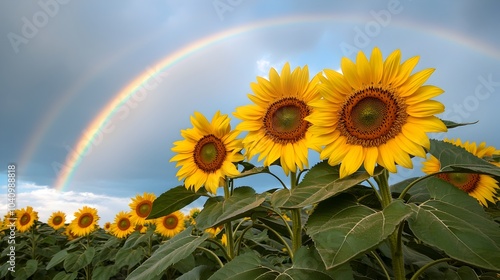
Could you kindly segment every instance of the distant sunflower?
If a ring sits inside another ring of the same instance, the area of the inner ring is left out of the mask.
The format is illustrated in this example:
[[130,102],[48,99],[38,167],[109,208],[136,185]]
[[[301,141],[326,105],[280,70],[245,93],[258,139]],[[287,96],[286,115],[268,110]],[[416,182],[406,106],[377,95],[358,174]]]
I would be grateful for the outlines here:
[[107,232],[110,232],[111,228],[111,222],[106,222],[104,225],[103,229]]
[[222,234],[221,238],[221,242],[223,246],[227,246],[227,236],[224,232],[224,234]]
[[52,213],[52,214],[49,218],[47,224],[56,230],[60,229],[60,228],[64,227],[66,216],[66,214],[60,211],[59,211]]
[[97,214],[97,209],[85,206],[74,214],[75,218],[71,223],[71,232],[76,236],[85,236],[96,230],[97,221],[99,220],[99,216]]
[[156,231],[163,236],[171,238],[185,229],[184,216],[182,212],[176,211],[166,216],[156,219]]
[[299,66],[290,73],[290,66],[287,62],[283,68],[280,76],[274,68],[270,69],[269,80],[257,76],[257,83],[252,83],[251,87],[254,95],[247,95],[254,104],[243,106],[236,109],[233,115],[243,121],[237,125],[236,130],[248,132],[243,141],[246,151],[245,156],[250,159],[259,153],[258,161],[264,160],[262,165],[269,166],[278,159],[286,175],[290,172],[296,172],[297,168],[302,170],[308,166],[308,149],[311,145],[310,141],[311,137],[310,124],[306,119],[312,112],[311,102],[319,100],[320,96],[317,91],[318,78],[310,79],[307,65],[302,70]]
[[139,225],[154,223],[154,220],[151,219],[149,220],[146,219],[151,212],[153,203],[156,198],[156,195],[152,193],[148,193],[144,192],[142,196],[138,195],[134,198],[132,198],[132,202],[129,205],[131,209],[131,215],[130,219],[133,225],[141,224]]
[[78,238],[80,236],[75,235],[72,231],[72,227],[71,224],[65,227],[64,235],[65,233],[66,237],[67,235],[68,241]]
[[19,232],[24,232],[30,229],[34,224],[37,219],[38,221],[38,212],[34,211],[32,207],[30,206],[25,207],[27,208],[23,208],[19,210],[16,210],[16,227]]
[[230,120],[228,116],[217,111],[210,123],[201,113],[195,112],[191,118],[191,122],[194,127],[190,129],[182,130],[181,134],[184,138],[184,140],[174,142],[173,152],[178,153],[169,161],[177,161],[176,167],[181,166],[180,170],[176,173],[179,180],[185,179],[184,183],[187,189],[193,188],[197,192],[203,185],[208,192],[215,194],[218,187],[223,186],[225,177],[232,177],[240,174],[233,162],[243,161],[243,157],[239,152],[243,147],[240,140],[236,139],[238,132],[231,131]]
[[148,228],[148,227],[145,223],[144,225],[136,224],[134,230],[137,231],[142,234],[146,233],[146,232]]
[[111,230],[112,234],[119,238],[125,238],[135,230],[135,226],[133,224],[131,220],[131,215],[129,212],[121,211],[115,216],[114,223],[111,224]]
[[190,224],[195,225],[196,223],[195,218],[196,220],[196,218],[201,211],[199,208],[192,208],[189,213],[188,220]]
[[437,101],[430,99],[441,94],[443,90],[433,85],[423,85],[435,69],[427,69],[411,74],[420,57],[413,57],[400,64],[401,54],[399,50],[394,51],[384,62],[380,50],[374,47],[369,61],[363,52],[359,52],[355,63],[344,57],[341,61],[342,74],[327,68],[320,77],[321,82],[319,90],[323,98],[311,105],[316,109],[306,120],[313,124],[311,128],[316,146],[325,146],[320,155],[320,159],[328,159],[330,166],[340,164],[340,177],[348,176],[358,170],[362,164],[371,176],[377,163],[392,172],[396,172],[396,164],[409,168],[413,168],[410,155],[426,158],[426,150],[430,148],[430,142],[426,133],[447,131],[445,124],[434,115],[444,112],[444,105]]
[[210,234],[210,237],[214,238],[215,237],[222,231],[223,227],[222,224],[221,226],[218,226],[205,229],[205,233],[206,232]]
[[[442,173],[435,176],[448,182],[466,192],[471,196],[477,199],[480,204],[484,206],[488,206],[487,200],[494,203],[498,200],[497,196],[497,192],[500,188],[497,180],[490,176],[485,174],[463,173]],[[496,150],[494,146],[486,146],[485,142],[480,143],[479,147],[475,142],[470,143],[469,141],[464,143],[459,139],[444,139],[444,141],[466,149],[469,152],[480,158],[487,160],[496,155],[500,154],[500,150]],[[441,170],[441,163],[437,158],[431,155],[423,164],[422,171],[428,174],[432,174]],[[489,161],[493,164],[500,167],[500,163],[492,161]]]

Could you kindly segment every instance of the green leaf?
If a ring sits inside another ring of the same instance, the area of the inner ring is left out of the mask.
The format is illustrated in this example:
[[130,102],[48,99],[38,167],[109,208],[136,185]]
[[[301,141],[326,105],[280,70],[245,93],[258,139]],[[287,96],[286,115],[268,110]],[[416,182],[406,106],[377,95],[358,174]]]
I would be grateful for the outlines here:
[[307,225],[307,232],[312,238],[323,261],[328,269],[336,267],[345,263],[363,253],[370,250],[375,247],[388,237],[395,229],[398,224],[411,214],[410,208],[400,200],[395,200],[387,207],[382,211],[376,211],[370,208],[339,196],[320,203],[313,213],[309,218]]
[[78,277],[78,272],[74,272],[70,274],[67,273],[63,271],[60,272],[54,276],[53,280],[71,280],[76,279],[77,275]]
[[238,187],[240,188],[235,188],[233,193],[226,201],[220,197],[214,197],[207,200],[203,209],[196,218],[196,227],[202,230],[211,227],[216,226],[230,220],[238,218],[247,215],[248,212],[260,206],[265,200],[266,194],[256,194],[254,189],[250,187]]
[[[358,184],[372,177],[365,171],[358,171],[344,178],[339,179],[339,167],[337,166],[331,167],[325,160],[311,168],[304,178],[304,180],[293,190],[283,189],[274,193],[271,198],[271,204],[276,207],[287,208],[300,208],[320,202],[329,198]],[[375,175],[382,171],[382,168],[377,167],[373,175]]]
[[116,255],[115,264],[116,265],[120,268],[128,265],[128,269],[133,267],[137,264],[142,261],[145,252],[143,247],[138,247],[140,248],[123,248],[118,251]]
[[191,236],[192,228],[188,226],[188,228],[163,244],[154,252],[152,256],[130,274],[126,279],[150,279],[164,272],[168,267],[185,258],[196,250],[196,248],[208,238],[210,234],[205,234],[201,236]]
[[487,174],[495,176],[500,176],[500,168],[484,160],[477,157],[461,147],[459,147],[447,142],[431,139],[431,144],[430,153],[440,161],[442,171],[453,171],[462,172],[466,171]]
[[[257,174],[266,173],[270,173],[269,168],[267,167],[256,167],[252,165],[251,166],[253,166],[249,169],[247,169],[242,172],[238,175],[234,177],[232,177],[232,179],[236,179],[245,177]],[[250,166],[249,164],[249,166],[245,166],[245,168],[249,168]]]
[[83,268],[89,264],[90,264],[95,254],[95,248],[91,247],[90,247],[83,251],[84,252],[80,251],[73,252],[67,255],[64,261],[64,267],[67,272],[75,272]]
[[452,121],[446,120],[440,120],[445,124],[448,129],[454,128],[462,126],[472,125],[477,123],[478,121],[470,123],[456,123]]
[[111,279],[111,277],[117,274],[118,270],[115,265],[109,265],[105,266],[99,266],[93,269],[92,274],[92,279],[98,280],[101,279]]
[[190,190],[186,189],[186,187],[181,185],[173,188],[165,192],[155,199],[153,203],[151,212],[147,219],[151,219],[165,216],[174,212],[188,205],[197,199],[201,196],[206,196],[207,194],[201,190],[197,192]]
[[15,269],[15,271],[14,275],[16,279],[27,279],[36,272],[38,266],[38,262],[35,260],[31,259],[29,260],[28,260],[24,266],[20,267]]
[[265,273],[271,270],[262,266],[261,265],[260,258],[255,252],[251,251],[250,252],[242,254],[236,257],[221,268],[212,275],[208,280],[231,280],[254,279],[261,279],[260,276]]
[[[427,200],[431,197],[427,188],[427,184],[425,180],[424,180],[415,184],[407,193],[404,199],[409,203],[420,203]],[[414,177],[402,181],[395,184],[391,186],[391,193],[396,193],[399,195],[408,185],[420,177]]]
[[185,273],[176,279],[178,280],[182,280],[201,279],[208,279],[208,278],[212,272],[210,266],[206,265],[200,265]]
[[500,232],[499,227],[485,212],[476,200],[461,190],[442,180],[435,178],[430,178],[427,185],[432,199],[418,205],[411,205],[415,214],[408,219],[409,226],[417,238],[426,243],[441,249],[452,258],[479,267],[495,270],[500,270]]
[[46,267],[46,270],[48,270],[65,260],[66,256],[68,255],[67,250],[61,250],[53,256],[49,262]]

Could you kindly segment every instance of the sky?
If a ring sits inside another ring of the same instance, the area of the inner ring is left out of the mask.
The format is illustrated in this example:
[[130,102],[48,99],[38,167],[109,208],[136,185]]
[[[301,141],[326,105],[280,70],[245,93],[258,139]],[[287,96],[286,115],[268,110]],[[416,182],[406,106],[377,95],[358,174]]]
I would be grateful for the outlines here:
[[[41,0],[37,1],[0,1],[0,200],[0,214],[7,211],[7,169],[9,164],[16,164],[16,208],[32,205],[45,222],[53,211],[62,210],[71,220],[74,212],[85,205],[97,208],[101,224],[113,220],[116,213],[129,209],[130,198],[147,191],[157,195],[180,184],[175,175],[178,170],[171,161],[173,142],[181,139],[180,130],[191,127],[189,117],[197,110],[210,119],[217,110],[232,117],[233,128],[238,122],[232,115],[236,107],[249,104],[250,84],[259,76],[266,77],[271,67],[279,69],[288,61],[292,68],[308,65],[311,76],[325,69],[339,69],[342,56],[355,60],[358,50],[369,54],[374,47],[379,47],[385,59],[393,50],[400,49],[404,60],[414,56],[421,56],[415,71],[430,68],[437,69],[427,82],[446,90],[438,99],[446,106],[446,111],[439,117],[457,122],[479,122],[431,137],[440,139],[447,137],[486,143],[499,148],[497,109],[500,102],[500,39],[498,35],[500,2],[494,0],[474,1],[389,0],[385,1],[291,1],[237,0],[181,1],[160,0],[142,1],[103,1]],[[277,186],[271,176],[259,175],[253,179],[236,184],[247,185],[257,181],[262,191]],[[393,176],[396,180],[418,175],[420,171],[416,169],[401,170]],[[310,165],[318,158],[312,154]]]

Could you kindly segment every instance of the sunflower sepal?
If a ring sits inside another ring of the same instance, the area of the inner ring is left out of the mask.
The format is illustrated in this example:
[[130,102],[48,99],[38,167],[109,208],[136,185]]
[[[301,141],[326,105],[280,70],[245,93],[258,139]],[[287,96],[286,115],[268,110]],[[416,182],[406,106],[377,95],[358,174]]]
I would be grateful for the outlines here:
[[448,129],[450,129],[463,126],[473,125],[478,123],[479,121],[463,123],[457,123],[449,120],[445,120],[441,119],[441,120],[445,125]]

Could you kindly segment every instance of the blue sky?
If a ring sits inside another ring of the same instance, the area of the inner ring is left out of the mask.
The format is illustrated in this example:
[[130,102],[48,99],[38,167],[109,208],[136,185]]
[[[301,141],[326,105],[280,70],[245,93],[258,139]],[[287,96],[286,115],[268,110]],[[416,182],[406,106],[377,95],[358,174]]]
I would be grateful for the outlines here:
[[[500,7],[499,1],[463,1],[445,2],[400,0],[378,1],[275,1],[221,0],[199,1],[104,1],[39,0],[30,2],[4,1],[0,2],[0,84],[2,88],[0,95],[0,193],[6,198],[7,164],[16,162],[18,178],[18,208],[33,205],[44,221],[53,211],[63,210],[70,216],[83,205],[96,206],[101,216],[101,222],[110,221],[118,211],[127,210],[130,198],[145,191],[159,194],[179,183],[175,177],[175,164],[170,162],[172,142],[180,139],[180,130],[191,126],[188,118],[197,110],[210,117],[218,110],[230,115],[235,108],[249,103],[250,83],[256,80],[256,76],[266,76],[270,67],[281,68],[286,61],[293,67],[308,65],[312,75],[326,68],[338,69],[341,57],[346,56],[353,59],[358,49],[369,53],[377,45],[385,57],[395,49],[401,49],[404,60],[419,54],[420,60],[417,69],[436,68],[428,82],[444,89],[445,93],[437,99],[446,105],[446,112],[440,117],[460,122],[480,121],[475,125],[453,130],[437,137],[459,137],[473,141],[483,141],[500,149],[496,111],[500,101],[500,39],[497,35],[500,21],[496,13]],[[144,71],[161,72],[161,80],[136,107],[130,109],[126,116],[115,117],[113,131],[106,133],[82,160],[63,193],[52,189],[58,172],[52,167],[64,161],[90,122],[123,87]],[[287,24],[271,24],[228,37],[191,53],[166,69],[153,69],[156,62],[202,38],[241,26],[285,18],[296,18]],[[273,187],[276,183],[271,179],[259,174],[259,185]],[[395,178],[419,175],[417,170],[402,170]],[[0,202],[0,212],[5,212],[6,206]]]

